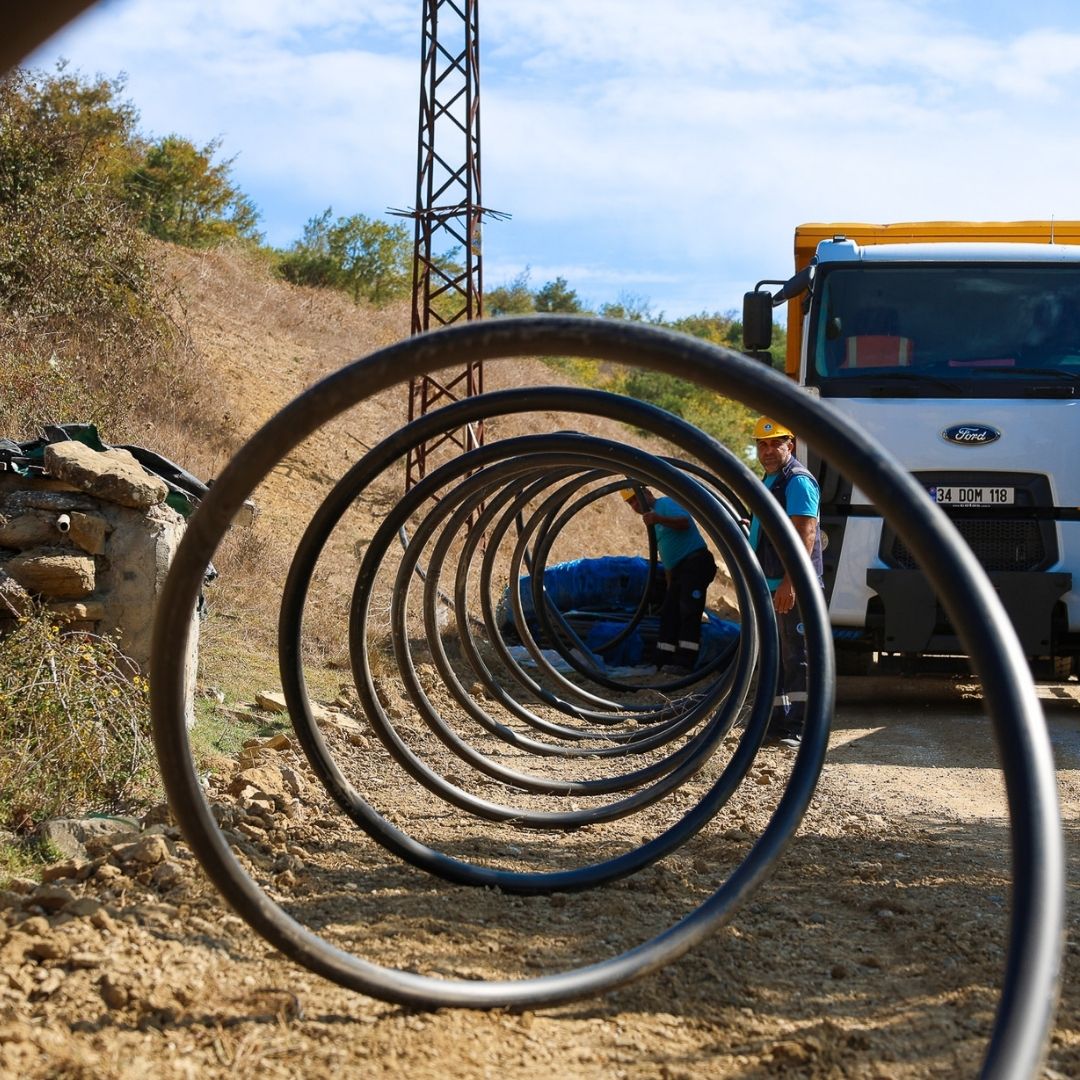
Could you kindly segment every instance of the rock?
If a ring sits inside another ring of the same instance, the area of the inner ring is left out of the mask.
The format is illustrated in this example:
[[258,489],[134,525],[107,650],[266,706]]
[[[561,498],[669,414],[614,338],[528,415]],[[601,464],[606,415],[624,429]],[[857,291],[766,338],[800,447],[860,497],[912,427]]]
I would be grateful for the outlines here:
[[7,515],[32,509],[46,511],[55,516],[72,510],[91,511],[95,509],[94,501],[71,486],[57,481],[40,479],[30,480],[12,475],[6,476],[0,475],[0,504]]
[[77,862],[86,860],[88,856],[87,844],[95,840],[99,841],[118,833],[135,832],[138,826],[128,819],[102,818],[53,819],[44,823],[40,833],[42,841],[50,845],[68,860]]
[[[286,713],[288,709],[283,693],[279,691],[262,691],[255,695],[256,704],[260,708],[276,714]],[[333,722],[338,715],[316,702],[309,699],[308,706],[314,720],[320,723]],[[346,727],[342,724],[337,726]]]
[[275,766],[265,765],[243,770],[231,781],[228,789],[231,794],[246,798],[253,797],[247,791],[285,799],[289,793],[289,788],[282,769]]
[[96,623],[105,617],[106,609],[104,601],[99,598],[89,597],[79,601],[52,602],[48,604],[49,610],[63,617],[70,623],[85,622]]
[[322,724],[336,728],[347,733],[358,734],[364,730],[358,722],[345,714],[315,706],[319,711],[313,713],[313,717]]
[[32,606],[32,600],[26,589],[7,572],[6,567],[8,560],[4,560],[0,565],[0,614],[17,615],[28,613]]
[[774,1064],[788,1066],[794,1066],[805,1065],[812,1061],[815,1055],[815,1047],[813,1043],[805,1044],[791,1040],[787,1040],[778,1043],[773,1047],[769,1055],[769,1060]]
[[172,817],[167,802],[162,802],[155,805],[148,810],[141,820],[142,828],[147,829],[155,825],[173,825]]
[[[121,633],[124,653],[134,660],[145,673],[149,668],[154,614],[172,559],[185,531],[185,520],[168,505],[156,505],[142,513],[119,506],[108,507],[106,513],[113,530],[108,539],[107,557],[101,560],[98,577],[99,592],[108,597],[108,610],[100,628],[101,633]],[[198,615],[194,611],[189,624],[184,659],[186,696],[189,704],[188,727],[192,723],[199,627]],[[179,649],[179,641],[171,647]]]
[[94,591],[96,583],[96,567],[92,557],[71,554],[55,548],[35,548],[18,554],[6,563],[6,572],[30,593],[60,600],[79,599],[89,595]]
[[89,920],[92,926],[99,931],[114,934],[117,932],[117,924],[108,910],[102,906],[99,910],[90,915]]
[[69,516],[70,521],[68,536],[73,543],[89,554],[98,555],[105,553],[105,541],[110,529],[106,520],[99,515],[73,512]]
[[235,515],[232,523],[232,527],[249,528],[253,525],[259,513],[259,509],[253,500],[247,499],[243,503]]
[[51,929],[48,920],[42,916],[38,915],[26,919],[19,925],[19,929],[24,935],[39,937],[49,934]]
[[292,889],[297,884],[297,879],[294,873],[290,870],[286,870],[277,875],[275,882],[279,888],[286,889]]
[[286,788],[291,795],[296,796],[300,794],[302,790],[300,775],[294,770],[286,766],[282,766],[279,770]]
[[59,545],[63,539],[63,534],[58,530],[57,522],[60,515],[37,510],[28,510],[8,517],[0,518],[0,547],[22,550],[44,546]]
[[121,863],[127,864],[132,863],[144,866],[155,866],[168,858],[170,853],[167,840],[162,835],[150,835],[144,837],[132,844],[124,845],[114,850],[114,854]]
[[91,918],[101,911],[103,906],[100,901],[92,897],[85,896],[72,899],[62,910],[66,913],[78,918]]
[[133,509],[146,510],[163,502],[169,491],[163,480],[147,472],[127,450],[113,450],[98,452],[75,440],[46,445],[44,452],[44,466],[51,476],[71,484],[93,496]]
[[290,751],[295,749],[292,741],[286,733],[280,732],[264,742],[262,746],[267,749],[278,751]]
[[81,861],[66,861],[53,864],[44,868],[42,872],[42,882],[46,883],[66,879],[79,880],[82,873],[88,863]]
[[90,970],[102,966],[105,958],[97,954],[86,952],[73,952],[67,958],[66,965],[73,970]]
[[31,1000],[37,1001],[49,997],[62,986],[65,978],[65,973],[58,969],[49,970],[39,969],[41,974],[31,994]]
[[262,691],[255,695],[256,704],[261,708],[273,713],[278,714],[287,712],[287,705],[282,693],[274,691]]
[[54,912],[58,911],[75,898],[73,893],[64,887],[50,884],[38,887],[28,896],[24,898],[24,906],[31,905],[40,906],[44,911]]
[[276,756],[273,752],[268,753],[259,745],[242,749],[236,759],[241,771],[254,768],[262,765],[272,758]]
[[166,890],[172,888],[181,882],[184,876],[183,867],[178,863],[169,860],[165,860],[155,867],[151,875],[151,882],[157,888]]
[[66,958],[68,951],[66,943],[54,935],[39,940],[33,944],[29,950],[30,955],[39,960],[54,960]]
[[113,1010],[120,1009],[127,1005],[130,996],[128,988],[124,986],[110,973],[105,973],[99,983],[99,989],[103,1002],[108,1008]]
[[169,840],[179,840],[181,835],[179,828],[173,825],[162,823],[157,823],[146,827],[143,831],[143,836],[149,836],[156,835],[163,836]]

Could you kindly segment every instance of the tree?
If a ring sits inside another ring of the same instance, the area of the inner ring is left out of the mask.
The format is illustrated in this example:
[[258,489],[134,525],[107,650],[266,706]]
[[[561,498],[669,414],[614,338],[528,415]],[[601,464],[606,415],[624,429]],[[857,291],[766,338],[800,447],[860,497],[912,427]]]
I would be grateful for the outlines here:
[[[695,336],[738,351],[742,351],[742,323],[736,311],[732,310],[723,313],[717,312],[711,313],[703,312],[676,320],[669,324],[672,329]],[[773,342],[769,350],[772,360],[772,366],[780,371],[784,371],[786,348],[786,328],[777,322],[774,326]]]
[[658,324],[663,322],[663,315],[653,315],[649,301],[643,297],[627,293],[621,293],[617,302],[603,304],[599,310],[602,317],[627,321],[652,323]]
[[16,69],[0,80],[0,363],[6,392],[0,395],[0,427],[9,437],[73,415],[105,425],[126,414],[140,394],[132,373],[163,361],[170,331],[162,312],[160,284],[149,256],[146,236],[136,228],[123,200],[117,177],[129,148],[136,115],[133,107],[117,99],[122,81],[84,80],[61,70],[57,77]]
[[339,288],[347,292],[356,300],[364,299],[376,304],[406,297],[410,294],[413,255],[411,238],[405,225],[370,219],[361,213],[332,220],[332,207],[309,220],[302,236],[281,259],[278,270],[286,279],[298,284]]
[[491,316],[517,315],[530,314],[536,310],[534,297],[528,286],[530,272],[528,266],[507,284],[485,292],[484,299],[485,314]]
[[100,177],[117,182],[138,159],[142,148],[136,127],[139,115],[134,105],[121,97],[127,81],[123,75],[110,79],[99,76],[89,80],[74,72],[68,72],[68,61],[60,59],[54,75],[24,72],[18,76],[39,137],[48,131],[47,141],[55,151],[61,147],[64,160],[71,166],[81,164],[89,167]]
[[582,313],[584,308],[575,291],[569,287],[565,278],[559,276],[553,281],[547,283],[535,294],[535,311],[543,313]]
[[235,157],[215,164],[213,159],[221,145],[217,138],[199,149],[189,140],[173,133],[149,145],[142,160],[125,178],[125,196],[142,228],[157,238],[192,247],[209,247],[233,239],[261,239],[257,229],[258,213],[251,201],[232,182],[230,174]]
[[123,83],[103,80],[87,83],[75,76],[50,77],[17,69],[0,80],[0,302],[10,313],[43,317],[100,314],[109,307],[119,313],[130,307],[132,291],[139,292],[149,276],[143,252],[112,179],[111,169],[134,123],[134,109],[114,99]]

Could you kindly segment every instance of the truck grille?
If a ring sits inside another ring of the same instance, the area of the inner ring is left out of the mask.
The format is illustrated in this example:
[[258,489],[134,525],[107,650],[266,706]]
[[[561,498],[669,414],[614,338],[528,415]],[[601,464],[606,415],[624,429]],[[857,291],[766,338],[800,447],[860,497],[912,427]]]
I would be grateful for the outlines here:
[[[952,519],[954,524],[985,570],[990,571],[1032,571],[1046,565],[1048,555],[1044,541],[1044,532],[1039,522],[1031,520],[976,520]],[[900,538],[894,534],[889,554],[885,560],[892,566],[903,569],[914,569],[917,565],[913,555]]]

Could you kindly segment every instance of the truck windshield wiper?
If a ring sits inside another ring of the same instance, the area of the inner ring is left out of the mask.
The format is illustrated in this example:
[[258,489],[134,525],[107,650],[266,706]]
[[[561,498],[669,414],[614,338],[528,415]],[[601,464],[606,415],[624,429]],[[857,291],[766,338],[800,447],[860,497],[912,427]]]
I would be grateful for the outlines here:
[[960,396],[961,392],[955,382],[921,372],[900,370],[890,371],[887,375],[879,373],[861,375],[854,378],[847,376],[844,383],[856,381],[860,383],[869,382],[873,393],[881,395],[897,388],[897,384],[904,384],[905,389],[914,390],[921,386],[932,386],[946,391],[955,396]]
[[1007,368],[994,369],[994,375],[1002,375],[1050,377],[1073,382],[1080,380],[1080,371],[1073,371],[1060,368],[1053,368],[1011,367]]

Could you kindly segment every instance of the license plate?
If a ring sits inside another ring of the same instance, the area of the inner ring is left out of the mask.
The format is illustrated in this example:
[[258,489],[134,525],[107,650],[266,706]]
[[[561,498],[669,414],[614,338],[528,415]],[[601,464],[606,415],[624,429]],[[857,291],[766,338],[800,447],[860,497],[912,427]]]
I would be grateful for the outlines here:
[[1014,503],[1014,487],[961,485],[940,485],[929,489],[930,496],[940,505],[981,507],[990,506],[1010,505]]

